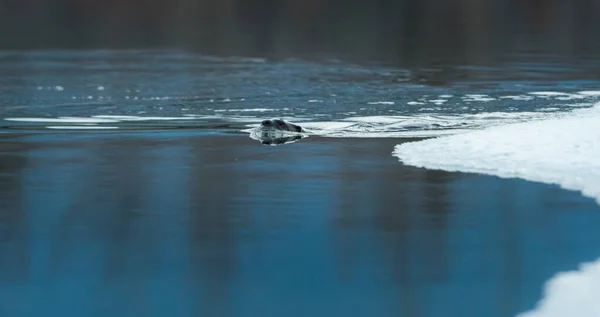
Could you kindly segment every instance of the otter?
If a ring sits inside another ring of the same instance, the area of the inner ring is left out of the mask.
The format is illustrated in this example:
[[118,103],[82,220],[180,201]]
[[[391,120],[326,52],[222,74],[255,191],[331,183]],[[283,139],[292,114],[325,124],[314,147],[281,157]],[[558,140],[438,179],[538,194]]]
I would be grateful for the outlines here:
[[261,123],[260,129],[264,131],[265,130],[269,130],[269,129],[281,131],[297,132],[300,133],[305,132],[303,128],[297,125],[285,121],[281,119],[272,119],[268,120],[263,120]]
[[269,145],[277,145],[291,143],[308,136],[304,135],[307,131],[300,126],[280,119],[268,119],[262,121],[259,127],[255,128],[250,131],[250,137],[261,142],[262,144]]

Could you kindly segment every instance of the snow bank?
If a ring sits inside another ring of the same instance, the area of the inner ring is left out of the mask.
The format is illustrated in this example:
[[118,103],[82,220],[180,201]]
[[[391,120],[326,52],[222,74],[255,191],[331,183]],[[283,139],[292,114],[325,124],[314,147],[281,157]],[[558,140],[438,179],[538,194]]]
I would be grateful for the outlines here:
[[517,315],[517,317],[596,317],[600,316],[600,259],[595,262],[582,264],[579,271],[564,272],[558,274],[546,283],[543,299],[539,302],[537,307],[531,311]]
[[[478,131],[397,145],[393,153],[405,164],[433,169],[489,174],[507,178],[512,177],[558,185],[566,189],[581,191],[583,195],[595,198],[600,204],[600,104],[593,108],[575,111],[559,118],[493,127]],[[547,282],[542,300],[534,310],[518,315],[518,317],[596,317],[600,316],[600,259],[595,262],[582,265],[579,271],[559,273]]]
[[493,127],[478,131],[397,145],[393,153],[405,164],[432,169],[489,174],[507,178],[517,177],[532,181],[557,184],[566,189],[581,191],[584,195],[595,198],[600,204],[600,105],[593,108],[576,111],[558,118],[539,121],[519,123]]

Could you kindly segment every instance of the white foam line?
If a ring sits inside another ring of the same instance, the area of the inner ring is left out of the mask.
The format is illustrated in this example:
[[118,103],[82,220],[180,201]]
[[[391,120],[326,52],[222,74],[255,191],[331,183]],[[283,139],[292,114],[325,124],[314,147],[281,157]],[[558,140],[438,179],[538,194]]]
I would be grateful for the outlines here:
[[377,123],[392,123],[410,119],[414,118],[415,117],[405,116],[364,116],[360,117],[351,117],[343,119],[341,120],[344,121],[354,122]]
[[505,99],[510,99],[520,101],[526,101],[533,100],[534,98],[534,97],[522,95],[518,95],[514,96],[512,95],[508,95],[510,96],[502,96],[498,98]]
[[357,132],[335,131],[322,131],[319,135],[323,137],[342,138],[383,138],[381,137],[390,138],[426,138],[442,136],[447,135],[453,135],[459,133],[464,133],[470,131],[466,129],[453,129],[451,130],[423,130],[409,131],[387,132],[383,133],[379,132]]
[[481,94],[465,94],[463,98],[462,97],[463,101],[474,101],[487,102],[496,100],[496,99],[487,95]]
[[52,129],[57,129],[76,130],[99,130],[114,129],[118,129],[118,127],[114,126],[48,126],[45,128]]
[[396,103],[392,101],[377,101],[375,102],[368,102],[368,104],[373,105],[393,105]]
[[600,96],[600,91],[582,91],[578,92],[579,94],[589,96]]
[[[497,112],[468,115],[442,115],[428,114],[405,116],[400,115],[382,116],[367,116],[357,117],[353,116],[335,121],[306,121],[302,118],[289,118],[308,130],[311,134],[329,137],[353,137],[357,138],[370,137],[388,138],[393,137],[429,137],[452,134],[457,134],[485,128],[530,120],[538,120],[552,118],[565,115],[557,112],[527,112],[523,113]],[[246,122],[259,122],[259,119]],[[430,110],[439,110],[439,108],[430,108]],[[249,126],[256,127],[257,123]],[[232,118],[227,118],[230,122]]]
[[183,120],[189,120],[190,118],[189,116],[175,117],[153,117],[131,116],[109,115],[96,115],[98,116],[93,116],[93,118],[105,119],[121,121],[162,121]]
[[489,97],[488,95],[484,94],[466,94],[463,96],[470,98],[484,98]]
[[10,121],[25,122],[48,123],[116,123],[120,121],[118,120],[111,119],[105,118],[100,118],[78,117],[60,117],[58,118],[6,118],[3,120]]
[[288,108],[279,109],[265,108],[244,108],[242,109],[217,109],[213,111],[216,112],[264,112],[283,111],[287,111],[290,109]]
[[134,116],[116,115],[98,115],[96,116],[92,116],[95,118],[110,119],[115,120],[125,120],[139,118],[141,117]]
[[584,99],[589,96],[584,95],[586,94],[573,94],[561,92],[544,91],[540,92],[533,92],[527,93],[533,95],[543,98],[548,98],[552,97],[557,100],[567,101],[568,100]]
[[585,99],[586,97],[586,96],[575,94],[571,94],[573,95],[559,96],[554,99],[565,101],[568,100]]
[[540,91],[538,92],[529,92],[529,94],[541,96],[567,96],[572,94],[562,92],[546,91]]

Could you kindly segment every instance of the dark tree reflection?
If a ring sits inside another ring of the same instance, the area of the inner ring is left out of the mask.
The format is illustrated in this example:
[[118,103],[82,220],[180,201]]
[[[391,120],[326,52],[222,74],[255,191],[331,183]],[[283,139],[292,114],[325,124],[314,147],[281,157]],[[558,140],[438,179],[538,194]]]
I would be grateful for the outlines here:
[[195,131],[120,132],[116,133],[48,133],[24,134],[13,132],[0,135],[0,289],[0,314],[38,316],[48,311],[63,311],[66,315],[113,316],[215,315],[222,316],[250,316],[264,311],[277,315],[303,315],[313,313],[370,316],[427,316],[441,314],[506,316],[528,308],[538,300],[540,287],[551,275],[597,255],[598,215],[596,202],[550,186],[476,175],[431,171],[401,165],[389,152],[399,139],[343,139],[310,137],[294,144],[275,147],[262,146],[245,135],[209,135]]
[[3,48],[116,48],[180,47],[200,50],[204,52],[239,55],[299,56],[326,53],[362,59],[374,58],[394,61],[412,65],[425,65],[449,59],[471,63],[493,60],[507,50],[522,49],[560,53],[566,56],[598,49],[593,37],[600,29],[600,0],[567,1],[545,0],[511,1],[489,0],[482,1],[464,0],[443,1],[439,0],[379,0],[375,1],[359,0],[348,1],[332,0],[288,0],[284,1],[262,0],[173,0],[104,1],[44,0],[12,1],[1,0],[0,5],[0,44]]

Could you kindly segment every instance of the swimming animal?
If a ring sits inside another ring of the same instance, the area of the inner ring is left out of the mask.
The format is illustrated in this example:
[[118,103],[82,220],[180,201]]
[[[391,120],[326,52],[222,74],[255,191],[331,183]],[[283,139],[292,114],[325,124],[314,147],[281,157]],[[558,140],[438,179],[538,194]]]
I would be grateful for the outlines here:
[[260,129],[263,130],[275,130],[282,131],[299,132],[297,133],[305,132],[303,128],[299,126],[289,122],[287,122],[281,119],[266,119],[268,120],[263,120],[261,123]]
[[261,142],[262,144],[269,145],[277,145],[289,143],[292,143],[305,137],[307,137],[307,131],[300,126],[280,119],[268,119],[262,121],[259,127],[254,128],[250,132],[250,137]]

